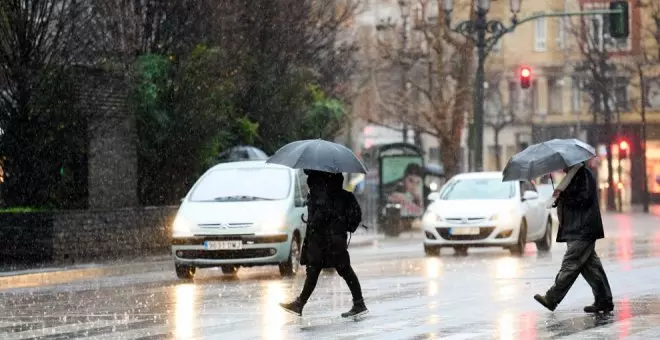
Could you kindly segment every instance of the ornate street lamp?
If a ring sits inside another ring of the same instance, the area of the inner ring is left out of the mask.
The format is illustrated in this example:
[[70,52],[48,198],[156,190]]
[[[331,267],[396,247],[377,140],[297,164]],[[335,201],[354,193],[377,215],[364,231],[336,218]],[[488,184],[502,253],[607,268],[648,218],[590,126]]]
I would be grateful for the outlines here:
[[447,28],[472,40],[476,43],[478,63],[475,82],[474,113],[474,139],[470,138],[469,140],[474,140],[475,144],[474,149],[474,166],[476,171],[483,171],[483,141],[484,119],[484,80],[485,76],[484,69],[485,60],[488,54],[500,38],[505,34],[512,31],[517,23],[517,19],[516,15],[520,12],[521,0],[510,0],[510,10],[512,14],[511,22],[512,26],[508,28],[500,21],[494,20],[488,21],[486,16],[490,8],[491,0],[477,0],[475,9],[476,17],[474,20],[468,20],[460,22],[454,27],[451,26],[451,13],[453,10],[453,0],[444,0],[445,22]]

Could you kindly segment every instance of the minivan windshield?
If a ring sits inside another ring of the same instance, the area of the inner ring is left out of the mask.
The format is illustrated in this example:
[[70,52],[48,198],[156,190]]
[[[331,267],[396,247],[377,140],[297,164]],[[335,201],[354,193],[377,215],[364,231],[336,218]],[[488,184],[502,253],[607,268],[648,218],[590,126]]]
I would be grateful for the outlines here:
[[279,200],[287,198],[289,196],[291,185],[291,178],[289,170],[280,168],[256,167],[243,167],[245,168],[223,169],[218,169],[206,174],[203,178],[196,186],[190,197],[190,201],[198,202],[211,201],[244,201],[267,200]]
[[451,181],[445,186],[440,195],[440,200],[485,200],[508,199],[512,198],[515,193],[515,189],[514,182],[504,182],[500,179],[488,178],[474,178],[472,179],[462,179]]

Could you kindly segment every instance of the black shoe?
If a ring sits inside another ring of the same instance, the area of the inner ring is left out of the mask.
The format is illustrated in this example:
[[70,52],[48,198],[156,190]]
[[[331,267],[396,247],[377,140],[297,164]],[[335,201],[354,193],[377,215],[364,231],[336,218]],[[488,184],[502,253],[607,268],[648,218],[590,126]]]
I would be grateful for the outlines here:
[[342,317],[345,318],[353,317],[354,318],[367,314],[369,312],[365,305],[364,300],[360,300],[358,301],[354,301],[352,308],[347,312],[341,314]]
[[557,306],[558,305],[550,301],[546,296],[538,294],[537,293],[534,297],[534,299],[548,309],[548,310],[553,311],[556,309]]
[[614,308],[614,304],[612,303],[595,303],[592,305],[584,307],[584,312],[587,313],[597,314],[600,313],[608,313],[612,312]]
[[300,300],[301,299],[297,299],[289,303],[280,303],[279,305],[286,311],[290,313],[299,316],[303,315],[302,314],[303,305]]

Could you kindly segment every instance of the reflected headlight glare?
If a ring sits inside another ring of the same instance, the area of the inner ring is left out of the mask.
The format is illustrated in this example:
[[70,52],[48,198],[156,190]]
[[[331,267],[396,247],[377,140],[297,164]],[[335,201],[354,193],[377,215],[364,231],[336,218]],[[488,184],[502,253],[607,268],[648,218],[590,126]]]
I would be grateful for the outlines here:
[[284,229],[285,224],[284,221],[284,216],[280,215],[264,219],[258,223],[259,228],[263,231],[265,232],[276,231]]
[[188,220],[180,215],[177,215],[173,223],[173,237],[179,237],[192,236],[191,231],[192,223]]

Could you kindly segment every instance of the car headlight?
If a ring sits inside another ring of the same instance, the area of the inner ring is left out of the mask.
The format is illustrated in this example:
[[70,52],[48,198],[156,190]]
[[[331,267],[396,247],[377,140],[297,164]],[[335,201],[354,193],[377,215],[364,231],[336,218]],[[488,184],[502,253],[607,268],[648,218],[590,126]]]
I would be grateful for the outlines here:
[[266,233],[280,231],[285,228],[285,219],[283,215],[279,215],[277,216],[272,216],[268,218],[262,220],[257,223],[258,228],[260,228],[262,232]]
[[512,210],[507,211],[495,214],[489,220],[494,221],[505,224],[508,224],[513,222],[516,215],[516,211],[512,209]]
[[174,220],[173,225],[173,237],[185,237],[192,236],[191,230],[192,228],[192,223],[181,215],[177,215]]
[[437,222],[444,221],[444,218],[438,214],[434,212],[430,211],[427,211],[423,216],[423,223],[433,223]]

